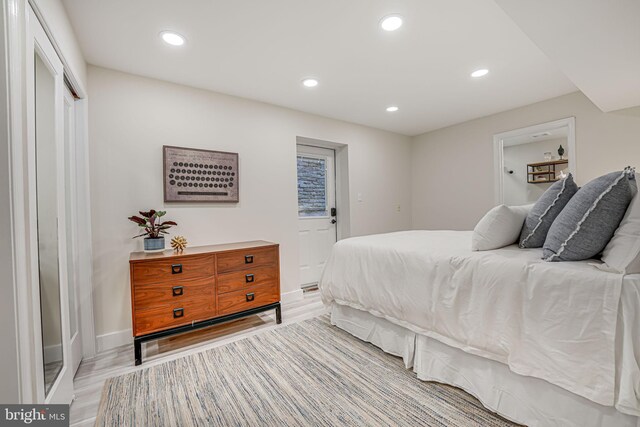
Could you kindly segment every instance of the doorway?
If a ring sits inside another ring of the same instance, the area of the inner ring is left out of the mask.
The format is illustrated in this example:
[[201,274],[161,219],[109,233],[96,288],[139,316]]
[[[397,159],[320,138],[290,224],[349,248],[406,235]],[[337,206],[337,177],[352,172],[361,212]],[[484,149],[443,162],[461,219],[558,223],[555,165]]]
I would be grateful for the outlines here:
[[547,188],[570,172],[575,176],[576,169],[575,164],[576,155],[575,138],[575,117],[562,119],[501,133],[494,135],[494,164],[495,198],[496,205],[505,204],[512,206],[535,203]]
[[326,261],[334,244],[337,240],[336,174],[335,159],[335,150],[327,148],[297,144],[297,180],[298,196],[299,256],[300,284],[303,291],[317,287]]

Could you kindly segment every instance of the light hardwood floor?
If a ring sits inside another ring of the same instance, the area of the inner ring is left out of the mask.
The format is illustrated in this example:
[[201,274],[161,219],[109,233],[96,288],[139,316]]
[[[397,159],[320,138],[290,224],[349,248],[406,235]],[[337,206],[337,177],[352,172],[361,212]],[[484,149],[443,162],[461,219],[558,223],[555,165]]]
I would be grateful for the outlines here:
[[303,300],[283,305],[282,312],[283,324],[275,325],[275,313],[272,311],[204,329],[170,337],[143,345],[143,364],[138,367],[134,366],[133,351],[133,344],[122,346],[102,353],[93,358],[82,361],[74,380],[75,399],[70,410],[71,426],[92,426],[95,420],[105,380],[109,378],[142,369],[232,342],[270,329],[281,327],[317,316],[327,312],[320,299],[319,291],[305,292]]

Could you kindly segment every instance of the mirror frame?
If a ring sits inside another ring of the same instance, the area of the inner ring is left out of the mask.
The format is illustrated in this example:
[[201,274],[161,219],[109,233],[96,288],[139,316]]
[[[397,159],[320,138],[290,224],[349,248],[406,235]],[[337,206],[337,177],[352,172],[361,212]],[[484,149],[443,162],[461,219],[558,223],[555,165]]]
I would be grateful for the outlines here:
[[560,128],[567,127],[567,145],[569,154],[568,163],[568,171],[573,174],[575,180],[576,174],[576,158],[575,116],[513,130],[495,134],[493,138],[494,164],[494,197],[495,205],[500,205],[504,203],[504,196],[503,192],[504,186],[504,176],[503,172],[504,166],[504,160],[503,156],[504,142],[507,139],[533,133],[537,133]]

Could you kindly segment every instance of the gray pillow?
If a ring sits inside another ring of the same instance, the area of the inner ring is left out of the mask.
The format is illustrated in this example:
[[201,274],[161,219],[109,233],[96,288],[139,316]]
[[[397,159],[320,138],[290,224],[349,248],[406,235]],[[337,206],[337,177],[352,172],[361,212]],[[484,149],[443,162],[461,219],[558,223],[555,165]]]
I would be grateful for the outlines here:
[[593,180],[579,190],[552,224],[543,247],[543,258],[547,261],[575,261],[589,259],[601,253],[612,237],[619,225],[631,201],[637,190],[633,169],[628,168],[623,171],[610,173]]
[[556,182],[550,187],[543,194],[534,205],[526,218],[520,235],[519,244],[520,248],[539,248],[543,246],[549,229],[556,218],[578,190],[578,188],[573,179],[572,173],[565,178]]

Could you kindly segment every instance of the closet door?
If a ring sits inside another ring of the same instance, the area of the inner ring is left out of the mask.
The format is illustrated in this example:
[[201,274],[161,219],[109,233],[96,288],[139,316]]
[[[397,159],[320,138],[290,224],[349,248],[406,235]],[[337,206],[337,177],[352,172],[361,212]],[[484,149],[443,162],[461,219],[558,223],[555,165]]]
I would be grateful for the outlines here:
[[28,13],[26,49],[27,77],[28,165],[28,198],[32,304],[34,319],[36,358],[39,368],[36,372],[36,387],[39,402],[52,403],[70,403],[73,397],[73,375],[69,321],[69,299],[67,287],[67,262],[65,205],[64,110],[64,94],[63,65],[30,7]]
[[76,144],[75,133],[76,129],[75,122],[75,100],[69,89],[65,87],[64,94],[64,154],[65,202],[66,230],[67,262],[68,296],[71,356],[71,369],[74,375],[77,370],[82,359],[82,337],[79,324],[80,318],[78,288],[80,274],[79,270],[78,241],[78,222],[77,181],[78,177],[77,170]]

